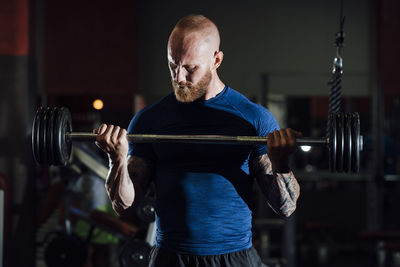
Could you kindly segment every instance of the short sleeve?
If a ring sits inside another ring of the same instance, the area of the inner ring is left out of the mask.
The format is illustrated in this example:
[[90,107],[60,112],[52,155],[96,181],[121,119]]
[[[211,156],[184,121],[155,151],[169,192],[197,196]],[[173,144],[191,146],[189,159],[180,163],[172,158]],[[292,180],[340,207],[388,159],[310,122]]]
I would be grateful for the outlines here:
[[[279,130],[280,129],[278,124],[275,118],[274,117],[268,110],[261,106],[259,106],[259,110],[257,119],[255,124],[258,137],[259,136],[267,136],[267,135],[275,130]],[[253,151],[252,153],[252,157],[257,157],[263,155],[267,153],[267,145],[257,145]]]
[[[132,156],[136,156],[148,160],[155,161],[156,159],[155,155],[154,150],[151,143],[137,143],[129,142],[129,148],[128,155]],[[129,134],[150,134],[148,124],[150,120],[145,120],[143,114],[144,110],[140,110],[132,119],[128,127],[127,132]]]

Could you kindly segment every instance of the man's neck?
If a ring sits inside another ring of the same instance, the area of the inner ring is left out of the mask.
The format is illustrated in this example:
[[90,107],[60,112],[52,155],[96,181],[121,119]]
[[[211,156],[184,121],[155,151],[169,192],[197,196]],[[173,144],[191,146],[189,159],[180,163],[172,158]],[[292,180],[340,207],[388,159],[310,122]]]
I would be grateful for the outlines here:
[[205,93],[204,99],[207,100],[211,99],[215,97],[220,93],[222,92],[225,87],[225,84],[220,80],[218,76],[215,79],[211,80],[209,87],[206,94]]

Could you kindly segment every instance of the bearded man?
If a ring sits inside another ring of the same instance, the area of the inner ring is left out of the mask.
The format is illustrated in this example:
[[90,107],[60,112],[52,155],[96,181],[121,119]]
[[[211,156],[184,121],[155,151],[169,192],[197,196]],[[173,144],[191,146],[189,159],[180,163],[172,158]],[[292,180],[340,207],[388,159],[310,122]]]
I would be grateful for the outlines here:
[[251,208],[253,182],[257,181],[270,207],[281,216],[289,216],[295,210],[300,188],[288,165],[288,157],[295,149],[295,139],[300,133],[290,129],[280,129],[275,119],[267,109],[255,104],[220,80],[217,71],[223,60],[223,52],[219,50],[220,38],[216,25],[209,19],[201,15],[190,15],[181,19],[174,28],[168,40],[168,63],[174,91],[156,103],[143,109],[134,116],[128,128],[128,133],[141,134],[172,134],[268,136],[268,145],[184,144],[165,143],[143,144],[128,144],[126,137],[127,131],[117,126],[103,124],[94,132],[98,133],[97,143],[109,156],[110,168],[106,189],[116,211],[122,216],[135,201],[139,201],[151,181],[155,182],[157,239],[151,254],[150,267],[198,266],[213,267],[222,266],[237,267],[264,266],[252,245]]

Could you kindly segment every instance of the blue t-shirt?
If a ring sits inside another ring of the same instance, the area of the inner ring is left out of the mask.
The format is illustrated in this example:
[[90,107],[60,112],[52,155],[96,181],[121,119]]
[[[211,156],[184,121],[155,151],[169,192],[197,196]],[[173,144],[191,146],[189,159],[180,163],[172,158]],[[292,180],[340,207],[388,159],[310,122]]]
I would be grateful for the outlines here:
[[[252,189],[254,178],[249,175],[249,163],[253,158],[266,153],[266,145],[188,144],[168,143],[136,144],[130,143],[129,154],[153,161],[156,167],[155,173],[156,195],[156,216],[157,234],[156,245],[182,254],[205,255],[213,255],[229,253],[251,248],[251,211],[249,207],[252,199]],[[270,132],[279,128],[276,121],[269,111],[259,105],[253,103],[236,91],[227,86],[220,94],[210,100],[187,103],[178,102],[172,93],[156,103],[143,109],[134,116],[128,128],[128,133],[141,134],[185,134],[266,136]]]

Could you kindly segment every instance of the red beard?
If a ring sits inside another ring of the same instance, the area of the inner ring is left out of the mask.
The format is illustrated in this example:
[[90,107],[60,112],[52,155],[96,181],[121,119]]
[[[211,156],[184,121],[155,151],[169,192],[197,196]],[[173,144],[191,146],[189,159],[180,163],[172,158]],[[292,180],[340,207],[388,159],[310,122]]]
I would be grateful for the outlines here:
[[194,101],[201,98],[206,94],[207,90],[208,87],[211,81],[211,71],[209,70],[200,80],[198,83],[194,84],[190,82],[181,82],[179,83],[173,80],[172,81],[172,85],[174,89],[175,95],[178,101],[185,103],[193,102]]

